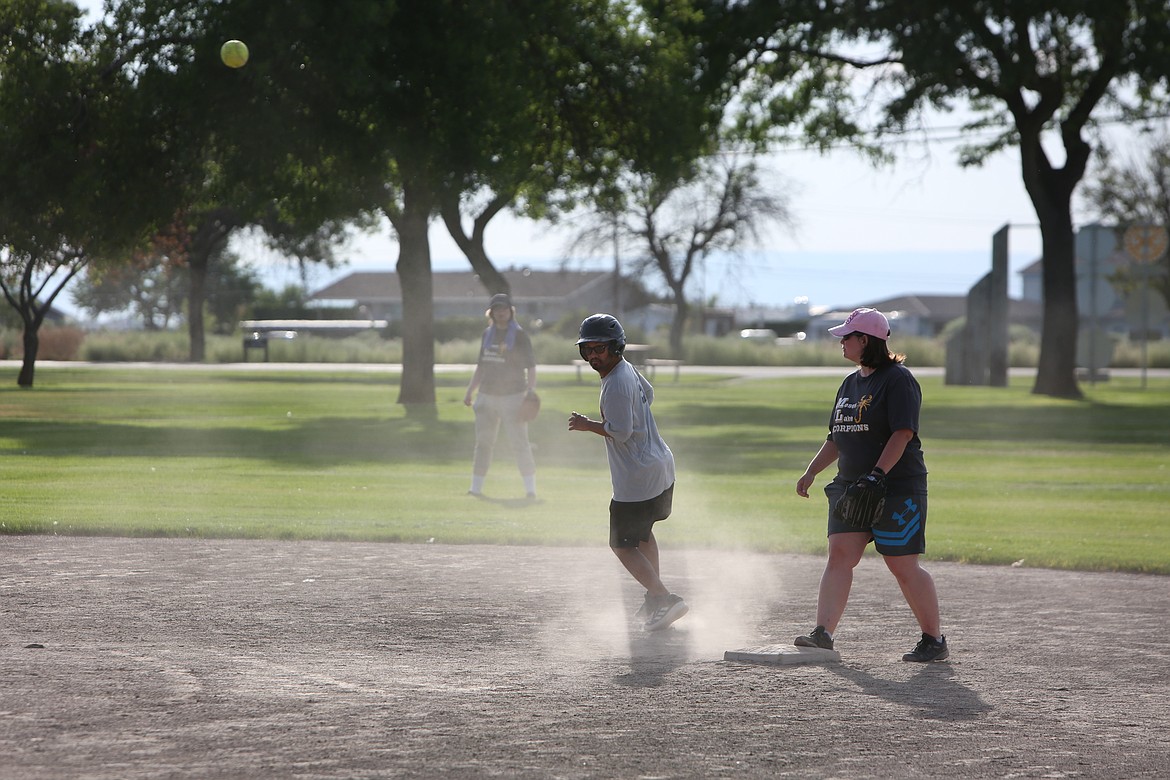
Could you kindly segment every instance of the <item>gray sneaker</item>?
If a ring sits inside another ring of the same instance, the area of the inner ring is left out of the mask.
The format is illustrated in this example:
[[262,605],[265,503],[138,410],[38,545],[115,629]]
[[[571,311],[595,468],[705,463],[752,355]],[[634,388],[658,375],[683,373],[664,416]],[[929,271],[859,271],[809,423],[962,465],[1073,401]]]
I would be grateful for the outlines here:
[[682,598],[673,594],[656,599],[656,607],[644,625],[644,630],[652,632],[662,630],[668,627],[687,613],[690,609]]
[[800,647],[810,647],[831,650],[833,649],[833,641],[823,626],[818,625],[807,635],[798,636],[794,641],[794,645]]
[[635,612],[634,617],[635,621],[645,621],[650,618],[654,611],[657,604],[656,599],[647,591],[643,602],[639,609]]

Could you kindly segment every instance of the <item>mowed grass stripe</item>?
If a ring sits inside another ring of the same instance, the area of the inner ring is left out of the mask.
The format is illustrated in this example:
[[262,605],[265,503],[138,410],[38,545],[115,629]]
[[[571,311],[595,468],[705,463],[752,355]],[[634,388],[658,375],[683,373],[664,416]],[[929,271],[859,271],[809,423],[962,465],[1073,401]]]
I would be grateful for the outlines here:
[[[235,371],[210,368],[44,370],[34,391],[0,386],[0,451],[5,457],[2,532],[524,544],[605,544],[609,482],[602,439],[565,430],[570,410],[596,413],[597,379],[545,373],[540,383],[545,410],[531,429],[539,466],[540,503],[527,504],[510,452],[502,436],[483,502],[465,495],[474,440],[472,412],[461,404],[468,375],[437,376],[437,414],[415,416],[396,403],[398,375],[353,372]],[[948,387],[938,378],[923,378],[922,437],[931,474],[928,557],[984,563],[1170,573],[1170,381],[1120,379],[1085,387],[1085,401],[1033,397],[1028,381],[1015,380],[1009,388]],[[656,417],[679,461],[675,514],[660,531],[662,545],[818,553],[824,550],[825,501],[795,497],[793,484],[823,439],[838,377],[743,380],[693,373],[657,384]]]

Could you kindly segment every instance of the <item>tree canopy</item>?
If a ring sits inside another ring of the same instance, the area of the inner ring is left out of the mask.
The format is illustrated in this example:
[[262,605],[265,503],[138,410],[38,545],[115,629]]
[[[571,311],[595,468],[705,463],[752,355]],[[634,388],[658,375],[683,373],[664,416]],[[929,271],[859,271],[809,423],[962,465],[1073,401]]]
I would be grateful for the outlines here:
[[[231,236],[258,227],[274,247],[304,260],[329,262],[348,222],[359,220],[368,203],[355,188],[357,180],[341,167],[351,160],[335,152],[355,139],[349,124],[339,119],[334,90],[294,55],[304,36],[323,32],[315,14],[292,2],[214,4],[204,1],[114,0],[99,28],[102,58],[133,70],[141,97],[161,109],[154,132],[171,150],[169,200],[174,207],[159,233],[173,248],[168,257],[188,271],[187,316],[192,361],[204,358],[204,303],[217,272],[213,264],[224,255]],[[247,37],[254,55],[245,68],[230,69],[220,61],[219,50],[224,39]]]
[[[353,0],[330,6],[306,35],[313,41],[328,39],[330,30],[348,29],[356,17],[364,40],[355,46],[336,46],[320,80],[339,83],[331,105],[352,134],[336,152],[350,173],[361,163],[359,191],[376,193],[370,204],[388,217],[398,240],[397,270],[403,289],[404,369],[398,402],[416,406],[434,406],[432,278],[428,228],[439,214],[490,288],[501,283],[482,247],[487,222],[506,205],[534,215],[548,213],[556,197],[604,178],[621,160],[676,161],[694,153],[683,146],[699,136],[691,122],[648,137],[644,125],[661,128],[696,106],[669,75],[688,72],[694,64],[678,56],[678,46],[661,58],[635,5],[604,0],[497,0],[382,3]],[[302,66],[312,72],[318,59],[309,55]],[[472,219],[470,230],[463,225],[469,211]]]
[[159,193],[167,191],[166,147],[155,138],[150,106],[142,105],[130,71],[103,65],[95,55],[99,42],[92,30],[83,28],[76,6],[56,0],[12,0],[0,5],[0,287],[24,324],[24,361],[17,383],[32,387],[41,326],[50,307],[67,283],[89,263],[107,262],[147,240],[151,223],[166,207]]
[[[489,285],[494,270],[482,250],[484,226],[504,206],[539,216],[570,200],[572,190],[604,176],[618,158],[654,164],[687,156],[667,133],[644,134],[653,125],[692,145],[704,132],[695,123],[678,121],[698,104],[684,99],[692,68],[677,40],[667,45],[648,35],[650,18],[636,13],[638,5],[607,0],[451,0],[388,2],[384,0],[245,0],[228,4],[199,0],[108,0],[100,22],[82,31],[72,5],[21,0],[5,7],[24,24],[43,17],[42,6],[61,12],[70,32],[41,57],[67,66],[75,62],[93,80],[104,78],[125,91],[102,95],[101,106],[110,106],[106,154],[86,163],[106,167],[67,172],[79,183],[86,175],[99,184],[92,214],[77,199],[85,189],[46,188],[79,224],[110,231],[123,220],[139,249],[147,236],[174,246],[167,256],[190,273],[187,308],[193,360],[202,359],[202,294],[209,266],[235,231],[258,226],[282,249],[307,258],[324,257],[343,225],[382,213],[389,219],[401,247],[397,267],[405,289],[404,370],[399,402],[433,406],[434,394],[429,224],[441,213]],[[60,139],[74,93],[60,90],[60,112],[34,110],[44,135]],[[219,45],[230,37],[246,41],[252,53],[247,66],[231,70],[218,61]],[[13,102],[33,101],[56,85],[12,76],[6,82]],[[145,184],[135,198],[110,197],[129,183]],[[32,232],[56,250],[67,244],[39,228]],[[53,153],[58,164],[78,159],[73,146]],[[110,254],[132,255],[129,246],[110,248]],[[83,41],[69,57],[70,35]],[[30,59],[4,65],[11,74]],[[472,230],[463,231],[464,214],[471,213]]]
[[674,309],[669,336],[671,355],[680,356],[691,307],[687,295],[689,282],[710,255],[716,252],[738,252],[749,240],[760,238],[768,226],[789,224],[791,220],[784,198],[763,184],[754,158],[728,154],[701,158],[686,177],[662,179],[650,172],[629,172],[613,184],[620,194],[599,203],[591,219],[584,223],[575,245],[595,252],[612,240],[634,255],[628,271],[637,276],[648,271],[667,286]]
[[[963,104],[979,116],[966,129],[974,133],[960,160],[965,164],[979,164],[987,155],[1012,146],[1019,149],[1022,180],[1036,210],[1042,233],[1044,314],[1041,352],[1034,392],[1058,396],[1079,396],[1074,367],[1078,326],[1071,200],[1093,150],[1093,126],[1104,117],[1133,117],[1166,105],[1170,62],[1170,9],[1163,0],[1071,0],[1055,4],[1033,0],[990,0],[968,4],[933,0],[832,0],[814,3],[751,1],[710,4],[755,29],[758,37],[744,62],[762,74],[791,73],[792,63],[810,56],[835,64],[854,87],[842,105],[855,107],[844,129],[867,128],[877,134],[910,127],[925,108],[948,110]],[[772,77],[771,83],[792,85],[792,81]],[[838,81],[831,95],[842,95]],[[775,105],[786,106],[783,93]]]

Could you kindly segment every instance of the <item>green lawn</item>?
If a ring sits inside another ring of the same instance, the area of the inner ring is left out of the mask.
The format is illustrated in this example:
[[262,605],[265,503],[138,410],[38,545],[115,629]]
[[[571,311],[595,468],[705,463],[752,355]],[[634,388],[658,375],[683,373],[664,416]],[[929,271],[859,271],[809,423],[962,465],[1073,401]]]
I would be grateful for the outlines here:
[[[596,413],[597,379],[547,373],[540,378],[545,410],[531,429],[539,466],[540,503],[528,505],[506,444],[502,439],[483,501],[466,496],[473,442],[473,415],[461,402],[468,375],[439,374],[438,419],[412,419],[395,403],[397,375],[360,373],[339,366],[335,373],[198,368],[118,369],[55,368],[38,370],[36,390],[16,389],[14,378],[0,387],[0,452],[6,455],[0,531],[10,533],[353,539],[444,543],[605,544],[609,479],[601,439],[565,430],[569,410]],[[940,379],[924,378],[923,441],[931,474],[928,558],[1003,564],[1170,573],[1170,381],[1122,379],[1085,387],[1086,401],[1068,401],[1032,396],[1029,381],[1005,389],[945,387]],[[660,427],[679,461],[675,514],[659,531],[664,545],[821,553],[824,549],[825,501],[796,498],[793,484],[823,438],[837,378],[746,380],[685,375],[678,384],[660,377],[655,408]]]

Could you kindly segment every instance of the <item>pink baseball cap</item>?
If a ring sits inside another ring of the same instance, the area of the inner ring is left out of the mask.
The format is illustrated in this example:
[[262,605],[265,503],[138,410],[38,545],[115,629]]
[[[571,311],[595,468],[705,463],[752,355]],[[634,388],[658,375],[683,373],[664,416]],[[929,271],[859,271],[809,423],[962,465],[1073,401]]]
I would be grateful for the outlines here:
[[876,309],[868,308],[858,308],[852,312],[843,324],[827,329],[832,336],[842,337],[854,332],[862,333],[883,340],[888,340],[890,333],[889,323],[885,315]]

